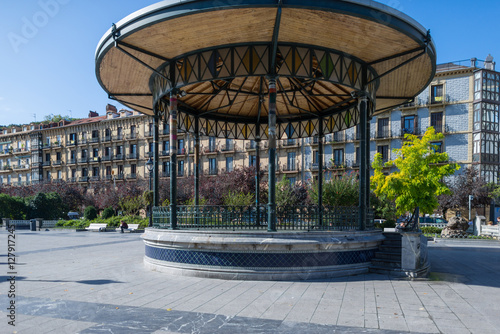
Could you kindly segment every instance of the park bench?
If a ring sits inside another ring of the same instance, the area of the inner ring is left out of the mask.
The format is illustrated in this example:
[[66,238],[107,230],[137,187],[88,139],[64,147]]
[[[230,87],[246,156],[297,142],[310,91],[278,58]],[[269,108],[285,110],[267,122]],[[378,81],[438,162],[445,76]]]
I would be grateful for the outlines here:
[[105,231],[107,226],[107,224],[104,224],[92,223],[85,229],[88,231]]
[[[126,229],[123,230],[126,231],[132,232],[138,229],[140,224],[128,224],[128,228]],[[121,228],[119,227],[115,229],[117,230],[115,231],[121,231]]]

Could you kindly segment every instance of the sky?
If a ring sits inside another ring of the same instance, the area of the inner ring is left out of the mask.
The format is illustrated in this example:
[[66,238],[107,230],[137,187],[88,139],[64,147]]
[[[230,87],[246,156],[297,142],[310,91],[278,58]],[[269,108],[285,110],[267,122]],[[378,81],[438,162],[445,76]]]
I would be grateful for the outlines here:
[[[0,125],[25,124],[35,121],[42,121],[46,115],[66,115],[76,118],[86,118],[90,110],[103,114],[108,103],[123,107],[109,99],[98,83],[95,74],[95,50],[100,39],[113,23],[142,8],[158,1],[151,0],[0,0]],[[465,60],[475,57],[483,61],[490,53],[500,63],[500,0],[381,0],[380,2],[402,11],[430,30],[437,50],[437,63]]]

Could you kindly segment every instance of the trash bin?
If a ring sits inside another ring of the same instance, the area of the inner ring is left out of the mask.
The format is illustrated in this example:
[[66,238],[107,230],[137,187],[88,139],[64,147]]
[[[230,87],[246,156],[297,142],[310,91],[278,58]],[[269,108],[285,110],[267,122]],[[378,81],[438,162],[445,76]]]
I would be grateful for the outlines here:
[[30,220],[30,231],[36,231],[36,220]]

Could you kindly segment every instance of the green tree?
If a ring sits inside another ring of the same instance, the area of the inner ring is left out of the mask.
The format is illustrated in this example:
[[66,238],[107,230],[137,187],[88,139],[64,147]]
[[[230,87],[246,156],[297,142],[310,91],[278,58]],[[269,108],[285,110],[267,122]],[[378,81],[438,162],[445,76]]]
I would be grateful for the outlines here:
[[[437,197],[442,194],[449,194],[450,190],[442,181],[444,177],[453,175],[460,167],[455,163],[448,163],[449,158],[447,153],[440,153],[436,152],[432,142],[440,140],[445,136],[440,133],[436,134],[433,127],[429,127],[422,138],[406,133],[402,148],[394,150],[397,158],[384,164],[381,155],[377,152],[373,163],[374,175],[371,180],[371,186],[378,198],[385,194],[387,199],[395,201],[398,214],[413,210],[418,206],[423,213],[432,213],[438,206]],[[383,167],[390,167],[394,165],[398,170],[388,175],[383,174]]]
[[[359,202],[359,181],[357,178],[357,173],[345,173],[342,175],[335,175],[323,183],[323,204],[329,206],[357,206]],[[318,185],[316,181],[310,188],[310,196],[314,204],[318,202]]]
[[97,218],[97,209],[93,206],[87,206],[84,211],[84,218],[87,220],[93,220]]
[[26,218],[27,208],[23,198],[15,196],[10,196],[6,194],[0,194],[0,218],[21,219]]
[[120,209],[124,211],[127,215],[131,215],[134,216],[138,215],[140,210],[145,207],[144,197],[140,195],[135,197],[131,196],[120,199],[119,204]]
[[223,202],[224,200],[224,205],[229,206],[249,206],[253,204],[254,202],[254,195],[250,193],[245,194],[242,192],[238,192],[240,193],[229,191],[229,193],[224,197]]
[[61,218],[65,216],[66,208],[61,197],[58,193],[54,192],[47,193],[39,192],[33,198],[28,198],[29,214],[29,218],[33,218],[56,219]]

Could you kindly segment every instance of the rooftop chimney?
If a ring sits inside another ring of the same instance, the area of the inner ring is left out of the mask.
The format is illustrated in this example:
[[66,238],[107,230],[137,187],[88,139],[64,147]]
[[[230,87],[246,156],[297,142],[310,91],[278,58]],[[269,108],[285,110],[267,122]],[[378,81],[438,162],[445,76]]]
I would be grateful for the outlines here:
[[98,113],[93,111],[89,111],[88,118],[98,117],[99,115]]
[[471,58],[471,67],[476,68],[477,66],[476,67],[477,58]]
[[106,112],[115,112],[115,113],[117,112],[117,108],[113,105],[109,104],[107,104],[106,108]]
[[490,53],[486,58],[485,62],[484,63],[485,69],[491,70],[494,71],[495,69],[495,62],[493,62],[493,58]]

